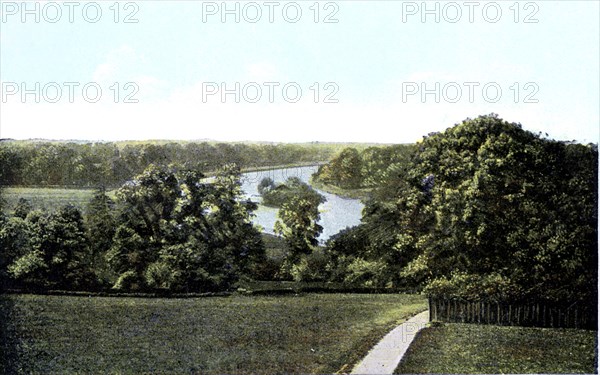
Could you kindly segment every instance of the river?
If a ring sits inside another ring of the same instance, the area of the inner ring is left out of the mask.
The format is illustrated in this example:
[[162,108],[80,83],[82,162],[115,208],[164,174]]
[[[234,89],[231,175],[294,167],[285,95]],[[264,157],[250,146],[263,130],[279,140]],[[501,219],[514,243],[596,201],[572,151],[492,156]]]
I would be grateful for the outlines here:
[[[319,239],[322,243],[330,237],[346,227],[354,226],[360,223],[361,216],[364,205],[357,199],[345,198],[316,189],[315,189],[328,200],[319,206],[321,218],[319,224],[323,227],[323,231]],[[310,166],[306,167],[299,167],[268,170],[245,173],[242,176],[242,188],[245,193],[251,200],[260,204],[261,198],[258,192],[258,185],[263,178],[270,177],[276,183],[285,182],[286,179],[293,176],[298,177],[304,182],[308,183],[311,175],[317,170],[318,166]],[[273,229],[277,216],[278,209],[259,205],[259,207],[255,212],[254,223],[261,226],[263,232],[274,234]]]

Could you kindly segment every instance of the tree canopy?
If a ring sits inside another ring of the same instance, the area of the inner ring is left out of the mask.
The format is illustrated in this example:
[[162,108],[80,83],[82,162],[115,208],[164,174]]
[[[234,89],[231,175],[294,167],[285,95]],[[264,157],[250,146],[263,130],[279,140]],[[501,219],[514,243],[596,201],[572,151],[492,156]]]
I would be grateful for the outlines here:
[[514,297],[541,296],[551,299],[580,298],[595,296],[597,255],[597,146],[555,141],[522,129],[521,124],[509,123],[492,114],[465,121],[441,133],[431,133],[419,143],[409,166],[388,177],[365,209],[363,222],[369,239],[362,257],[383,260],[391,268],[390,281],[430,285],[429,292],[436,293],[435,285],[468,279],[470,275],[504,281],[506,292]]

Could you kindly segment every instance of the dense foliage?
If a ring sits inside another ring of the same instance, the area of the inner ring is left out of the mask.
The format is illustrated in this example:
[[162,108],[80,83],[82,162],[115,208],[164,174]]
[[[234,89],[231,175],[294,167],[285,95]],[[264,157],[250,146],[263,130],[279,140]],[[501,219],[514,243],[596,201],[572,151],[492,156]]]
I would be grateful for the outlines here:
[[259,183],[258,190],[262,197],[263,204],[268,206],[279,207],[278,217],[273,230],[284,239],[286,246],[286,255],[277,274],[281,278],[293,278],[298,281],[310,279],[311,280],[322,279],[321,270],[325,265],[325,261],[320,264],[308,264],[320,256],[314,252],[317,248],[319,236],[324,228],[316,222],[320,220],[319,205],[327,200],[309,185],[303,182],[297,177],[290,177],[283,183],[276,184],[273,180],[267,177]]
[[317,223],[320,218],[320,214],[318,208],[318,202],[312,201],[301,196],[294,196],[284,203],[278,212],[278,218],[275,224],[274,231],[285,239],[289,253],[283,265],[283,272],[294,274],[296,279],[302,279],[301,273],[303,273],[302,268],[306,269],[308,266],[306,257],[312,254],[318,244],[318,237],[323,230],[322,226]]
[[381,284],[406,285],[426,285],[430,294],[457,295],[466,298],[500,298],[596,299],[598,206],[597,146],[550,140],[522,129],[519,124],[505,122],[494,114],[466,120],[442,133],[432,133],[420,142],[410,162],[387,176],[365,208],[362,225],[335,236],[329,242],[330,251],[343,255],[337,263],[345,263],[345,277],[361,270],[372,273],[368,279]]
[[280,207],[293,198],[299,198],[310,201],[316,208],[327,200],[320,194],[309,185],[303,182],[297,177],[289,177],[284,183],[276,184],[268,177],[265,177],[259,184],[258,189],[262,199],[262,203],[267,206],[274,207]]
[[3,222],[0,232],[0,276],[5,284],[22,287],[72,289],[93,289],[106,286],[124,290],[161,290],[199,292],[227,289],[240,276],[250,273],[257,263],[264,262],[264,247],[259,233],[251,222],[252,211],[256,208],[256,204],[241,199],[242,194],[239,169],[229,164],[210,183],[198,172],[182,170],[177,171],[152,165],[118,190],[116,204],[102,190],[98,190],[89,204],[85,217],[74,206],[66,206],[55,212],[32,211],[24,200],[17,208],[14,215]]
[[[242,199],[239,169],[229,165],[210,181],[198,172],[199,163],[230,160],[221,153],[164,166],[175,157],[140,159],[130,164],[127,153],[136,149],[148,157],[150,150],[181,150],[186,157],[188,150],[211,146],[206,144],[126,146],[115,154],[109,175],[99,173],[97,182],[126,180],[113,202],[101,188],[95,194],[83,216],[75,207],[66,207],[51,213],[34,210],[26,200],[18,201],[11,216],[0,215],[0,280],[5,283],[46,288],[81,289],[109,285],[119,289],[160,289],[180,291],[200,291],[228,289],[238,277],[294,279],[298,281],[327,280],[353,285],[423,289],[428,293],[465,299],[518,300],[533,298],[560,301],[597,301],[598,223],[598,146],[552,140],[522,129],[520,124],[508,123],[494,114],[466,120],[443,132],[430,134],[417,144],[363,149],[346,148],[318,171],[313,180],[345,189],[370,189],[361,224],[330,237],[324,249],[318,245],[321,195],[295,177],[280,185],[266,178],[258,185],[265,204],[280,207],[275,230],[286,246],[280,249],[277,262],[267,259],[261,236],[250,221],[256,204]],[[46,161],[51,148],[111,149],[112,144],[97,145],[10,143],[0,148],[2,180],[26,176],[27,168],[5,161],[16,155],[27,155],[26,149]],[[105,164],[79,160],[76,153],[66,158],[71,166],[33,163],[37,174],[31,181],[54,183],[67,176],[91,184],[91,177],[74,177],[68,174]],[[132,178],[129,172],[145,164],[140,160],[160,160]],[[137,166],[127,170],[115,166],[122,164]],[[85,165],[84,169],[72,167],[77,160]],[[44,179],[57,171],[58,180]],[[246,163],[257,149],[250,147]]]
[[339,154],[335,155],[329,163],[322,165],[313,177],[314,181],[336,186],[345,189],[370,188],[378,187],[391,175],[395,173],[398,168],[404,168],[409,164],[415,145],[409,144],[401,144],[383,147],[368,147],[362,151],[352,147],[348,147],[342,150]]
[[302,163],[310,163],[328,160],[339,146],[324,144],[241,144],[194,142],[182,143],[178,142],[112,143],[107,142],[87,143],[40,142],[28,141],[5,141],[0,141],[0,185],[38,186],[89,187],[105,186],[118,187],[132,177],[141,173],[151,164],[163,166],[178,165],[184,169],[208,172],[215,172],[224,164],[235,163],[241,168],[251,168]]
[[0,246],[3,250],[1,254],[2,277],[5,283],[7,278],[29,286],[48,288],[84,288],[94,286],[95,280],[90,267],[90,253],[83,223],[83,218],[79,210],[71,206],[66,206],[55,212],[47,213],[39,211],[29,211],[25,217],[14,216],[7,219],[0,230]]

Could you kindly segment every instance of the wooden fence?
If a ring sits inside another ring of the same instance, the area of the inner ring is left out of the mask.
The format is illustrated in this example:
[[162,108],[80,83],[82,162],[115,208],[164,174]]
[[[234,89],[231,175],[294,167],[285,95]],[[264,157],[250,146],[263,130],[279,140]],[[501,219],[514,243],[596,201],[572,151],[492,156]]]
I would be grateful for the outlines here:
[[580,328],[597,330],[597,309],[595,304],[584,304],[580,302],[565,304],[542,302],[500,303],[494,302],[473,302],[435,298],[429,298],[430,321],[507,325],[564,328]]

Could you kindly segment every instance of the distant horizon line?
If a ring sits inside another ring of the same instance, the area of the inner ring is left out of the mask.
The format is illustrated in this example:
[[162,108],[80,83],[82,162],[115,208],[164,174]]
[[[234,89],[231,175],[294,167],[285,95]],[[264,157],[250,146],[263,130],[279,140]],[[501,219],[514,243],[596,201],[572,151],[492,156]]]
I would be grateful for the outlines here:
[[142,143],[146,142],[151,143],[222,143],[255,144],[345,144],[368,145],[387,145],[412,144],[417,142],[371,142],[349,141],[290,141],[242,140],[238,141],[232,140],[221,140],[208,138],[194,139],[158,139],[160,138],[138,139],[110,140],[76,139],[60,139],[38,138],[0,138],[0,142],[37,142],[60,143]]

